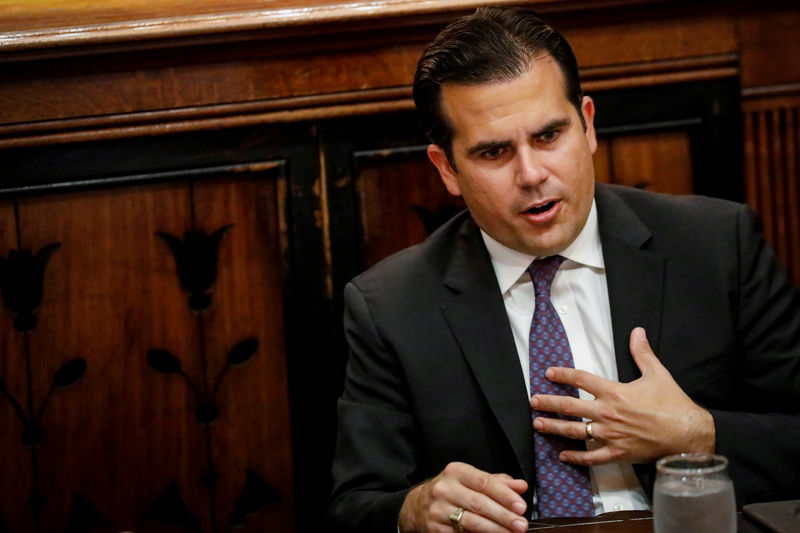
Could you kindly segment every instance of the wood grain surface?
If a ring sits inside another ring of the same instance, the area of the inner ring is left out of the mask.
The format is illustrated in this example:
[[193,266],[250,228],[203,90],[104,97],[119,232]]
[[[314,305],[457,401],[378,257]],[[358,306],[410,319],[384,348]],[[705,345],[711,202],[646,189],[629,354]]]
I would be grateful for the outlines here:
[[[247,526],[287,531],[293,529],[293,493],[284,318],[285,239],[282,235],[281,207],[286,188],[272,172],[216,180],[135,187],[30,198],[19,202],[20,247],[35,250],[54,241],[62,243],[47,265],[45,298],[37,314],[38,326],[29,336],[34,406],[38,410],[59,366],[77,356],[88,363],[85,378],[69,389],[53,394],[41,421],[48,437],[38,450],[40,488],[46,499],[41,528],[45,531],[61,531],[74,508],[74,494],[81,494],[117,530],[140,530],[157,497],[174,480],[188,509],[200,522],[202,531],[224,531],[251,469],[274,489],[278,498]],[[180,287],[171,250],[155,235],[158,230],[182,238],[187,229],[200,228],[209,233],[229,223],[236,224],[220,244],[218,277],[210,310],[198,315],[187,307],[187,293]],[[31,466],[20,440],[20,426],[11,419],[0,436],[1,456],[14,457],[13,468],[3,468],[4,487],[15,487],[14,495],[4,494],[0,511],[11,531],[36,531],[29,506]],[[180,359],[182,370],[202,394],[210,393],[223,370],[215,402],[221,412],[209,431],[196,419],[198,399],[179,376],[159,374],[146,363],[149,349],[165,349]],[[2,377],[14,393],[26,391],[22,336],[8,330],[8,314],[3,314]],[[258,339],[258,351],[243,368],[224,369],[227,354],[237,342],[250,337]],[[210,459],[219,476],[214,495],[203,481]],[[13,220],[4,226],[3,252],[16,247]],[[6,203],[0,214],[13,215]]]

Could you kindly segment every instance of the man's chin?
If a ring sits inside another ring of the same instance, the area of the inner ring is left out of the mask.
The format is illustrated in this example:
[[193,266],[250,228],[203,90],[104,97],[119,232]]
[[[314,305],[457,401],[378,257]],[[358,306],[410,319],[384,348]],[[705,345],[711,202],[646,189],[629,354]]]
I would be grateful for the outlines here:
[[567,246],[554,243],[535,243],[537,244],[528,243],[523,250],[518,250],[526,254],[538,257],[547,257],[558,254],[564,250]]

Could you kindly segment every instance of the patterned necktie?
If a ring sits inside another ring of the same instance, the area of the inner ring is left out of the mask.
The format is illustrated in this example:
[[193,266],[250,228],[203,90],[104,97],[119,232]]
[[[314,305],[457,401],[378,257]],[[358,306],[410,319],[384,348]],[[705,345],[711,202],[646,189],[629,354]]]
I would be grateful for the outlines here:
[[[563,325],[550,300],[550,288],[556,273],[564,258],[558,255],[532,262],[528,269],[535,288],[535,308],[530,333],[529,353],[531,394],[545,394],[578,397],[578,390],[574,387],[553,383],[544,376],[548,367],[574,367],[572,355]],[[560,516],[589,517],[595,514],[588,468],[564,463],[558,459],[559,452],[568,447],[577,447],[578,442],[557,436],[535,432],[534,436],[539,514],[541,518]],[[579,419],[550,413],[533,411],[533,416],[543,416],[574,420]]]

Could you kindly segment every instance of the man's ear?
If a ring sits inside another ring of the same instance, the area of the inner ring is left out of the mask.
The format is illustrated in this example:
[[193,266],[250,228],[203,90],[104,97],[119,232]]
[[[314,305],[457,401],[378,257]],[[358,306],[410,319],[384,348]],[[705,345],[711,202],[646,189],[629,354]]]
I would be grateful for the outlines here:
[[427,152],[429,159],[437,169],[443,182],[449,193],[455,196],[461,196],[461,194],[456,173],[452,167],[445,151],[439,145],[432,144],[428,146]]
[[590,97],[584,95],[582,102],[581,110],[585,125],[585,134],[590,147],[591,153],[594,154],[597,148],[597,141],[593,122],[595,114],[595,109],[593,101]]

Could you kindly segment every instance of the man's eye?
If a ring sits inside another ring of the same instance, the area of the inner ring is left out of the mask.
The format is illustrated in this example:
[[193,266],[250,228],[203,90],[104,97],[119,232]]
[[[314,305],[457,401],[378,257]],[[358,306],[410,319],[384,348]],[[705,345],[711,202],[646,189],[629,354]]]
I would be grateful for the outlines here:
[[557,138],[559,134],[559,130],[549,130],[544,132],[539,135],[539,140],[546,142],[552,142]]
[[493,148],[485,150],[486,151],[481,152],[481,157],[485,159],[489,159],[491,160],[499,158],[503,152],[502,148],[496,147],[498,148]]

